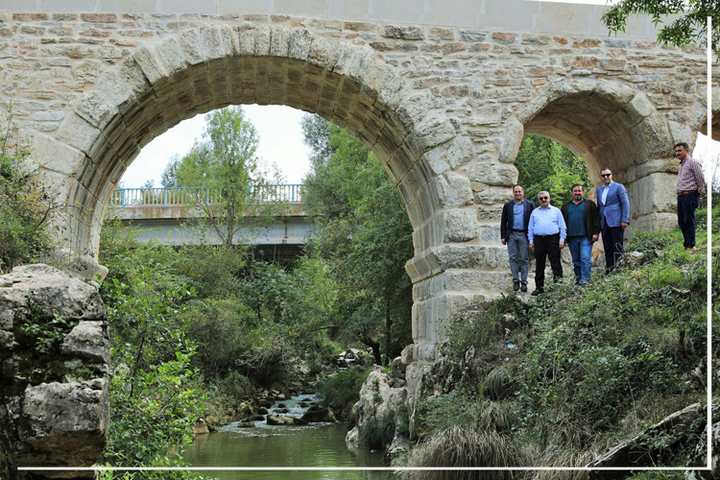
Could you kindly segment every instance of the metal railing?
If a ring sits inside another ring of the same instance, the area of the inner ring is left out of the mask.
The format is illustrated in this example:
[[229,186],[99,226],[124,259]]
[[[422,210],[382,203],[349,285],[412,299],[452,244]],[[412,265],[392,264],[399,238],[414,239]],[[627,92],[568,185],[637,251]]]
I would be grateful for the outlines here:
[[[221,197],[219,193],[203,190],[181,187],[172,188],[127,188],[117,189],[112,192],[110,200],[110,206],[115,207],[172,206],[187,206],[196,205],[199,201],[208,204],[217,203]],[[298,204],[302,202],[301,193],[302,184],[274,184],[270,185],[252,185],[250,194],[253,203],[285,203]]]

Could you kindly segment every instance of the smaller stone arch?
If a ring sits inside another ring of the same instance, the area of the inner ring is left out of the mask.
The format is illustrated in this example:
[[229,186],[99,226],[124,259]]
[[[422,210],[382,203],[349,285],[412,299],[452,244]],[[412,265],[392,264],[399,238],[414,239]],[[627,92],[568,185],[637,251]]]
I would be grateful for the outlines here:
[[507,153],[516,155],[524,133],[537,133],[561,142],[586,159],[591,179],[597,182],[597,174],[601,168],[611,168],[617,180],[625,184],[632,199],[632,218],[638,229],[653,229],[674,224],[674,196],[667,193],[674,188],[676,166],[671,154],[672,136],[667,122],[644,93],[620,82],[595,79],[561,80],[552,81],[526,105],[514,113],[509,130],[513,138],[507,141]]

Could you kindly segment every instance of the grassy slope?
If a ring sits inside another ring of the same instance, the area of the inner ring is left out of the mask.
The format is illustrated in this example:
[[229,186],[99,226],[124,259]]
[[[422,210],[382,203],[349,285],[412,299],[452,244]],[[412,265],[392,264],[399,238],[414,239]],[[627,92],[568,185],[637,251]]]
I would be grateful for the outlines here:
[[[596,271],[590,286],[581,289],[565,284],[550,289],[545,295],[527,305],[510,296],[477,310],[470,310],[456,317],[450,328],[450,339],[444,348],[448,361],[438,369],[444,369],[446,393],[429,399],[419,406],[419,434],[426,440],[438,436],[450,426],[459,425],[476,433],[492,432],[507,436],[518,448],[518,457],[506,459],[510,464],[581,465],[622,440],[631,437],[671,413],[705,398],[704,361],[706,348],[705,297],[706,232],[699,227],[697,252],[684,251],[679,230],[636,235],[627,249],[645,255],[639,265],[628,265],[607,277]],[[674,449],[653,460],[670,465],[682,464],[689,452]],[[416,449],[415,462],[427,464],[431,454],[429,447]],[[717,278],[720,264],[716,255],[713,274]],[[714,235],[714,244],[720,245],[720,236]],[[716,209],[714,218],[720,217],[720,209]]]

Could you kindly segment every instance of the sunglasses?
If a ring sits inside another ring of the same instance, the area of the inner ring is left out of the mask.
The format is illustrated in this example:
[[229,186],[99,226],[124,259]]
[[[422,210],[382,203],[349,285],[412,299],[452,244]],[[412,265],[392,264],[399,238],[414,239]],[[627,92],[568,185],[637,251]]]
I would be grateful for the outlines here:
[[612,176],[612,174],[601,174],[601,177],[608,177]]
[[540,200],[549,200],[549,197],[539,197]]

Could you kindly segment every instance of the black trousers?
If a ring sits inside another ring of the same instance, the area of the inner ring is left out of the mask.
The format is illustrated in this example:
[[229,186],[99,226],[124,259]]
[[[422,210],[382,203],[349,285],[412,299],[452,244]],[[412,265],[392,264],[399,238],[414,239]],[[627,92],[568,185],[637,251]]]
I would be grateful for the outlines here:
[[622,227],[610,227],[606,225],[602,227],[602,235],[606,264],[606,272],[609,272],[613,270],[624,254],[624,245],[623,247],[624,233]]
[[695,246],[696,220],[695,211],[698,207],[699,203],[699,194],[696,192],[692,192],[686,195],[678,195],[677,200],[677,210],[678,224],[682,232],[684,240],[684,247],[690,248]]
[[559,243],[559,234],[543,236],[533,236],[534,247],[536,262],[535,282],[537,289],[543,289],[545,276],[546,257],[549,257],[554,278],[560,278],[563,276],[560,252]]

